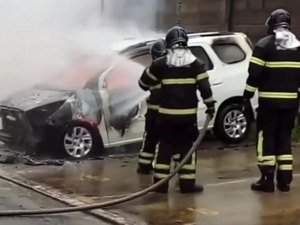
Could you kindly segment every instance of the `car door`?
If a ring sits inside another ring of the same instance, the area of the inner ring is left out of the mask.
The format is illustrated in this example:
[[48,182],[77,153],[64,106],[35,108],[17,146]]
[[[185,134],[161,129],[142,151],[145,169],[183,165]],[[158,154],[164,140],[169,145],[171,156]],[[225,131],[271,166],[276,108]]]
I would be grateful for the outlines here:
[[234,96],[242,96],[244,89],[248,73],[247,71],[248,65],[247,54],[246,50],[242,48],[238,41],[238,36],[229,40],[225,39],[216,41],[211,44],[211,48],[221,63],[219,68],[216,68],[219,79],[223,81],[222,83],[222,87],[218,92],[220,96],[227,96],[227,98]]
[[141,56],[137,59],[133,60],[122,58],[114,66],[107,70],[100,82],[100,93],[103,100],[103,112],[106,126],[108,141],[108,146],[111,146],[130,143],[142,140],[144,130],[146,107],[145,101],[149,94],[149,93],[142,91],[138,85],[138,81],[145,67],[142,63],[137,62],[142,61],[152,62],[150,56]]
[[[205,43],[201,42],[191,42],[193,43],[189,43],[189,47],[194,55],[205,63],[205,68],[209,76],[209,80],[212,87],[213,95],[215,91],[215,87],[219,86],[222,84],[222,80],[219,79],[215,71],[215,67],[218,66],[218,62],[211,53],[209,46]],[[198,127],[201,128],[201,127],[204,123],[206,116],[205,112],[206,110],[206,106],[203,101],[202,99],[199,91],[197,91],[197,95],[200,101],[199,100],[198,107]],[[212,125],[212,121],[210,125],[211,127]]]
[[[216,42],[212,41],[212,44],[206,43],[202,43],[201,45],[207,54],[214,67],[208,68],[209,79],[212,89],[214,98],[217,102],[216,105],[216,109],[226,100],[233,97],[238,97],[242,96],[245,82],[245,80],[247,77],[247,55],[243,49],[239,46],[237,42],[227,40],[223,42],[218,38]],[[201,101],[199,105],[198,123],[201,127],[205,119],[205,106]],[[211,128],[213,126],[214,120],[212,120],[210,124]]]

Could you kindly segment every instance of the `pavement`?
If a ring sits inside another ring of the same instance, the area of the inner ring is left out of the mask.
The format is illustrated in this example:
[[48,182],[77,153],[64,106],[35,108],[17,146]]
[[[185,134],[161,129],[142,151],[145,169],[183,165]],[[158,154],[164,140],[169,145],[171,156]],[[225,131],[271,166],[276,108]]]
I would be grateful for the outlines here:
[[[31,209],[35,209],[53,207],[63,207],[64,205],[32,191],[29,191],[25,189],[5,181],[0,180],[0,210],[12,210]],[[61,225],[93,225],[98,224],[105,225],[109,224],[84,214],[78,213],[73,213],[69,214],[48,216],[24,217],[13,217],[15,218],[0,217],[0,224],[3,225]]]
[[[151,193],[139,199],[117,206],[104,209],[116,214],[133,224],[164,225],[220,225],[300,225],[300,197],[299,193],[300,187],[300,145],[294,145],[295,165],[295,174],[291,192],[287,193],[276,192],[272,194],[252,192],[249,185],[255,181],[259,175],[256,167],[255,156],[255,147],[253,143],[248,143],[238,146],[231,146],[227,147],[221,146],[215,141],[210,140],[202,144],[198,152],[197,180],[203,184],[206,190],[200,194],[180,194],[175,185],[176,179],[171,180],[170,193],[166,195]],[[67,162],[62,166],[46,166],[30,167],[22,165],[1,165],[0,169],[4,170],[14,178],[43,187],[47,187],[45,190],[58,192],[70,198],[87,204],[105,201],[124,196],[151,185],[152,181],[151,176],[136,175],[137,158],[135,153],[127,154],[106,156],[103,160],[96,160],[77,162]]]

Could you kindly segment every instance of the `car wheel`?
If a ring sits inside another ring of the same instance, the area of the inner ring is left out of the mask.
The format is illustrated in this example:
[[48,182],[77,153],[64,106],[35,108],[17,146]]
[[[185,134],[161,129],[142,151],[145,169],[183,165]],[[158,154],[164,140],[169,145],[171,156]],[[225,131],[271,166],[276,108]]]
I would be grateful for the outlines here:
[[84,124],[76,123],[78,124],[73,124],[69,126],[63,137],[63,148],[67,156],[72,158],[75,159],[83,159],[95,152],[97,148],[97,142],[98,144],[97,138],[92,129]]
[[223,141],[227,143],[239,143],[247,137],[250,131],[251,127],[251,118],[249,114],[250,113],[246,113],[241,110],[241,105],[236,103],[232,103],[222,108],[221,108],[217,115],[215,122],[214,128],[214,132],[217,137],[218,138]]

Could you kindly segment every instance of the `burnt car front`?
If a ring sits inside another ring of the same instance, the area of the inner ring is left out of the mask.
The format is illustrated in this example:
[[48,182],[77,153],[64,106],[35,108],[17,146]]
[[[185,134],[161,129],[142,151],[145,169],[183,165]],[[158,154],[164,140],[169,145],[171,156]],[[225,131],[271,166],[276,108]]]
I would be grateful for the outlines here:
[[[31,89],[26,91],[20,92],[8,98],[0,103],[0,140],[15,150],[24,150],[28,153],[33,154],[42,148],[49,146],[44,141],[55,137],[56,130],[59,130],[58,126],[53,126],[51,123],[51,118],[65,103],[72,95],[72,92],[51,90]],[[72,112],[66,113],[67,109],[64,113],[64,119],[67,119],[72,116]]]

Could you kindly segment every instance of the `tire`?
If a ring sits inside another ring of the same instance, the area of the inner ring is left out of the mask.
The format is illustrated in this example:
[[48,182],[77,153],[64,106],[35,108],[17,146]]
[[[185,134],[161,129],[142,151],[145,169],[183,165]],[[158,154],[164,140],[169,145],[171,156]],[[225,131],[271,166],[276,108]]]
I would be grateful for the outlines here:
[[67,126],[67,128],[64,132],[62,139],[62,147],[65,156],[72,159],[79,160],[84,159],[100,151],[100,139],[101,139],[91,127],[84,123],[78,122],[73,122]]
[[246,112],[246,113],[242,112],[242,108],[241,104],[235,103],[231,103],[221,108],[217,115],[215,122],[214,129],[214,133],[217,138],[227,143],[234,144],[242,142],[248,135],[251,129],[251,123],[252,121],[250,113]]

